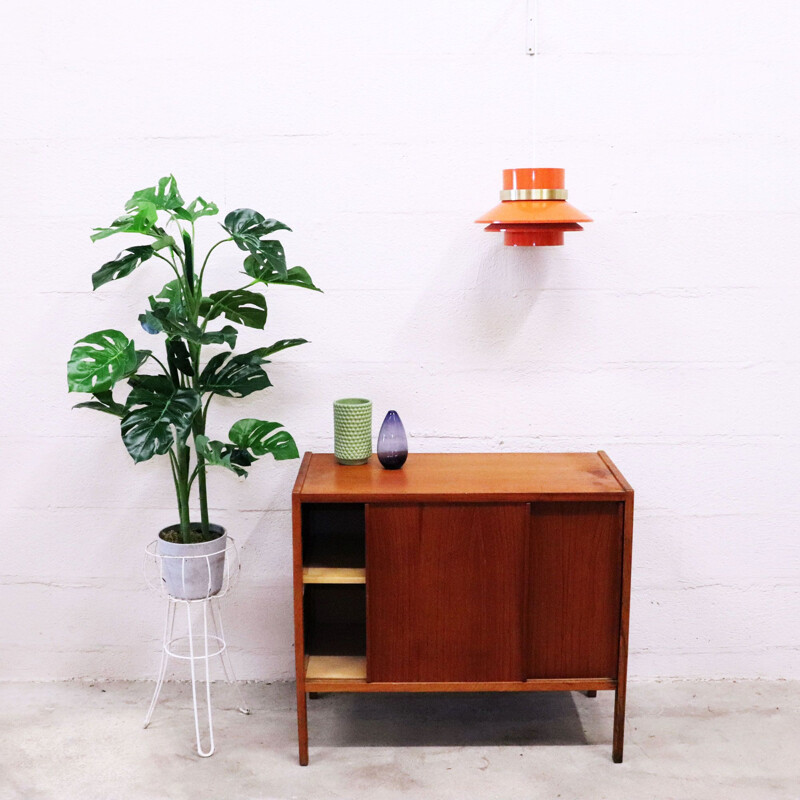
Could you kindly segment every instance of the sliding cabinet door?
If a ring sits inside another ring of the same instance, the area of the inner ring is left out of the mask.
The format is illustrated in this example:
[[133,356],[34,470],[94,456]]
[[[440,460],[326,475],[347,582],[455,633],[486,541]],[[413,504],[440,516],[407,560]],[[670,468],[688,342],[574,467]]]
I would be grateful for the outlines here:
[[517,681],[523,677],[523,650],[522,646],[525,550],[530,509],[524,504],[404,504],[400,505],[370,505],[367,509],[367,680],[392,682]]
[[525,644],[526,678],[617,678],[619,644],[623,532],[623,504],[614,502],[542,502],[532,504],[528,555],[526,640]]

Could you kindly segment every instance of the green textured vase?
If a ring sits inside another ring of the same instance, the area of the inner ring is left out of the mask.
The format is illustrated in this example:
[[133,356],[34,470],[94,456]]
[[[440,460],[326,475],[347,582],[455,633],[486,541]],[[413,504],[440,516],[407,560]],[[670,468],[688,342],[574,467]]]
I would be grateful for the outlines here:
[[338,462],[343,465],[358,465],[367,463],[372,451],[372,401],[361,398],[346,398],[334,401],[334,453]]

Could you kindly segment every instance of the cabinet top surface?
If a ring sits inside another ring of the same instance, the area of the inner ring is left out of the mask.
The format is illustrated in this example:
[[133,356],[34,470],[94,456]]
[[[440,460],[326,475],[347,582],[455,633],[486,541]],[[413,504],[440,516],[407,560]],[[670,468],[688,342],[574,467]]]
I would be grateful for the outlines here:
[[595,453],[490,453],[468,454],[410,454],[404,468],[392,471],[384,469],[373,454],[366,465],[340,466],[332,454],[315,454],[307,453],[300,470],[295,489],[301,500],[337,502],[381,500],[448,499],[519,500],[543,496],[564,499],[623,499],[630,488],[605,454]]

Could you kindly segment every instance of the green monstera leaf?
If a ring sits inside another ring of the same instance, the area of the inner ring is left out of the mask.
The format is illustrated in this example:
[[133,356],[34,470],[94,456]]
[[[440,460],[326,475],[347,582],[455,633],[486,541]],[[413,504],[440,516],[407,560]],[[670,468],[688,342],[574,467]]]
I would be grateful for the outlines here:
[[195,441],[198,455],[204,459],[206,464],[212,466],[220,466],[233,472],[242,477],[247,477],[247,470],[242,468],[253,463],[254,459],[245,451],[240,450],[231,444],[209,439],[206,435],[197,435]]
[[155,210],[173,211],[182,207],[184,202],[179,192],[176,180],[173,175],[160,178],[156,186],[136,191],[124,206],[127,211],[139,209],[151,208]]
[[177,278],[164,285],[158,295],[155,296],[155,299],[169,306],[173,313],[178,314],[183,313],[185,309],[180,281]]
[[208,297],[202,299],[199,313],[209,321],[223,315],[232,322],[258,329],[263,329],[267,319],[267,304],[266,299],[262,294],[241,289],[229,291],[221,291],[213,293]]
[[[180,372],[189,377],[193,377],[195,373],[191,360],[191,355],[187,346],[183,340],[175,338],[176,339],[168,339],[166,343],[167,357],[171,372]],[[173,376],[173,383],[178,383],[177,377]]]
[[300,338],[293,339],[286,339],[277,341],[273,345],[252,351],[252,354],[258,354],[262,359],[286,349],[303,344],[308,343],[308,340]]
[[118,403],[114,401],[112,391],[107,391],[94,393],[95,401],[88,401],[76,404],[72,408],[89,408],[113,415],[122,418],[126,411],[126,407],[122,404]]
[[313,282],[308,272],[303,267],[297,266],[288,270],[287,274],[285,278],[276,278],[268,282],[274,284],[295,286],[319,292],[323,292]]
[[102,265],[92,276],[92,283],[95,290],[106,283],[129,275],[139,266],[154,255],[155,251],[154,247],[150,245],[143,245],[129,247],[118,254],[116,258]]
[[147,235],[160,239],[167,238],[165,230],[157,225],[157,212],[152,206],[138,210],[134,213],[120,216],[105,228],[100,227],[92,229],[96,231],[90,237],[93,242],[118,233],[135,233]]
[[231,326],[227,325],[218,331],[206,332],[202,333],[198,339],[189,340],[201,344],[224,344],[233,349],[235,346],[238,334],[237,330]]
[[231,357],[227,353],[221,353],[211,358],[199,377],[199,387],[201,391],[217,394],[221,396],[241,398],[272,385],[261,365],[266,363],[259,350]]
[[279,241],[262,238],[280,230],[291,230],[288,226],[274,219],[266,219],[259,213],[251,209],[237,209],[226,216],[223,227],[230,235],[239,248],[249,252],[255,261],[264,269],[277,273],[281,276],[285,276],[287,271],[285,253]]
[[192,389],[177,389],[166,375],[154,376],[138,376],[131,379],[132,390],[126,400],[126,413],[121,422],[122,440],[134,461],[138,463],[149,459],[158,454],[166,454],[175,442],[184,442],[190,432],[193,420],[201,405],[200,395]]
[[177,208],[171,211],[176,218],[194,223],[199,217],[216,215],[219,211],[217,205],[212,202],[207,202],[201,197],[197,197],[189,205],[184,208]]
[[264,266],[254,256],[248,256],[244,262],[244,272],[255,280],[265,284],[271,284],[295,286],[321,292],[322,290],[315,286],[309,274],[303,267],[297,266],[290,269],[284,273],[277,272],[268,265]]
[[109,329],[89,334],[76,342],[68,362],[68,388],[70,392],[84,392],[96,394],[111,389],[118,381],[127,377],[136,371],[140,363],[133,341],[117,330]]
[[[91,240],[96,241],[118,233],[138,233],[172,241],[158,224],[158,211],[165,211],[174,215],[179,211],[184,211],[183,204],[174,176],[170,175],[159,180],[156,186],[136,191],[124,206],[129,213],[119,217],[106,228],[95,228]],[[199,197],[194,203],[203,200]]]
[[146,311],[137,318],[145,331],[151,334],[164,333],[170,338],[182,338],[194,344],[224,344],[233,349],[239,332],[232,326],[228,325],[217,331],[203,331],[200,327],[186,319],[181,311],[177,310],[166,303],[159,303],[156,298],[150,297],[151,310]]
[[[237,243],[241,242],[244,244],[250,242],[251,237],[258,239],[280,230],[292,231],[290,227],[279,221],[266,218],[258,212],[248,208],[241,208],[230,212],[225,218],[223,226]],[[250,247],[240,245],[242,250]]]
[[284,460],[298,458],[299,454],[297,446],[292,436],[285,430],[274,432],[279,428],[283,427],[281,423],[271,422],[248,418],[240,420],[231,427],[229,434],[230,441],[242,449],[247,450],[257,457],[271,453],[276,460]]
[[284,349],[306,343],[306,339],[288,339],[279,341],[268,347],[261,348],[229,358],[229,353],[221,353],[211,358],[199,377],[199,388],[204,392],[210,392],[227,397],[243,397],[272,385],[262,365],[268,363],[267,357]]

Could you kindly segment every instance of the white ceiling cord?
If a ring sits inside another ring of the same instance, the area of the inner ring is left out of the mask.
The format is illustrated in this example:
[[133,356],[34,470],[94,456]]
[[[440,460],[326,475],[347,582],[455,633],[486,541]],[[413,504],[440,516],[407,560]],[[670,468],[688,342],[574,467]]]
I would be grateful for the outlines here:
[[529,100],[529,116],[530,122],[528,152],[532,163],[538,163],[537,159],[538,125],[539,111],[538,107],[539,93],[538,89],[539,77],[539,0],[527,0],[527,54],[533,57],[530,95]]
[[539,0],[527,0],[527,17],[526,40],[526,46],[528,55],[535,56],[538,52],[538,32]]

